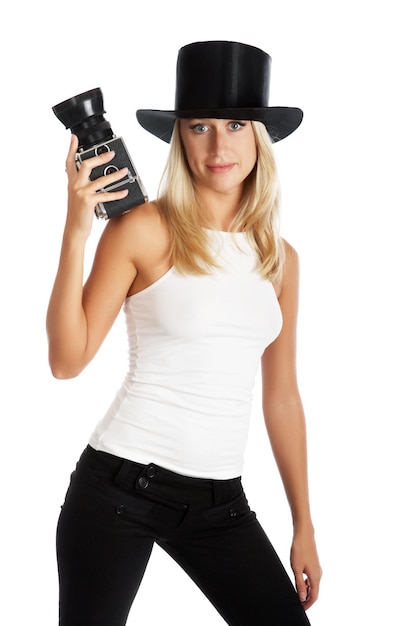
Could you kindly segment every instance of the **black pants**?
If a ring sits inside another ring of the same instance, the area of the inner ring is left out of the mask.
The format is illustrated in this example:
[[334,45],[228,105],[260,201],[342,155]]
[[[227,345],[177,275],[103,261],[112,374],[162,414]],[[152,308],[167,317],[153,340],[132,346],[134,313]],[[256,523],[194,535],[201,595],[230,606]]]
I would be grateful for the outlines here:
[[230,626],[307,626],[309,622],[289,577],[247,502],[239,478],[228,480],[210,480],[184,477],[155,465],[141,465],[86,447],[73,474],[59,520],[57,534],[57,550],[60,587],[60,626],[124,626],[147,565],[154,542],[171,555],[196,583]]

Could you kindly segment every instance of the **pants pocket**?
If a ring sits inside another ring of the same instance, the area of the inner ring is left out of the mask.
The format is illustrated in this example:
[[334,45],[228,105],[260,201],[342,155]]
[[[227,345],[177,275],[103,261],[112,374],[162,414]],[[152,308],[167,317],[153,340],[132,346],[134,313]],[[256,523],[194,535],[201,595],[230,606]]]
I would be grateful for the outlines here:
[[251,509],[243,491],[239,495],[235,497],[228,502],[211,508],[204,511],[204,516],[209,525],[213,527],[227,527],[256,519],[256,514]]

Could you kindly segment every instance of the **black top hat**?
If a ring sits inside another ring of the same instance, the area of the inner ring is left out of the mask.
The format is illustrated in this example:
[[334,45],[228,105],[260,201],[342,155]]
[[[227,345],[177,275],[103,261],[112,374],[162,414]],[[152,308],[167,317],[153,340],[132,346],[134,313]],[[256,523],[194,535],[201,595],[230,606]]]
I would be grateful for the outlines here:
[[177,64],[175,110],[168,111],[141,109],[136,112],[137,119],[144,128],[169,144],[176,118],[213,118],[243,120],[256,120],[264,123],[273,143],[283,139],[295,130],[302,121],[303,113],[299,108],[289,107],[268,107],[271,57],[261,49],[241,43],[225,41],[209,41],[192,43],[179,49]]

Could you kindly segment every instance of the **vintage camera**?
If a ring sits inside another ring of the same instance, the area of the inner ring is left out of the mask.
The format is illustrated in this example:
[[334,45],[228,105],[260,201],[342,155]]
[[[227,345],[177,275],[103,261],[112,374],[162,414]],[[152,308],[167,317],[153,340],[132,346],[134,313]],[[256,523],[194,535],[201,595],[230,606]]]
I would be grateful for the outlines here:
[[146,202],[148,199],[146,191],[136,171],[122,138],[115,136],[108,121],[104,117],[103,95],[100,88],[96,88],[75,96],[56,105],[52,109],[58,119],[79,138],[79,147],[76,156],[77,168],[81,165],[82,161],[107,151],[114,151],[115,155],[111,162],[92,170],[90,179],[95,180],[127,166],[129,174],[115,184],[105,186],[97,193],[128,189],[128,194],[124,199],[108,202],[98,202],[95,211],[97,217],[107,219],[127,212],[137,205]]

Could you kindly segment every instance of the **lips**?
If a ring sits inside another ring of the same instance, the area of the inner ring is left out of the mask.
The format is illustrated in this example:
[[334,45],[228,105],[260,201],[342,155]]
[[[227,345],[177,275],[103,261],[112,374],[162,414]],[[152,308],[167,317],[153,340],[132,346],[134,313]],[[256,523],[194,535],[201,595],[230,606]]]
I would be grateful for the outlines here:
[[233,163],[222,163],[224,164],[207,165],[208,170],[213,173],[218,173],[220,174],[228,172],[233,168],[235,164]]

